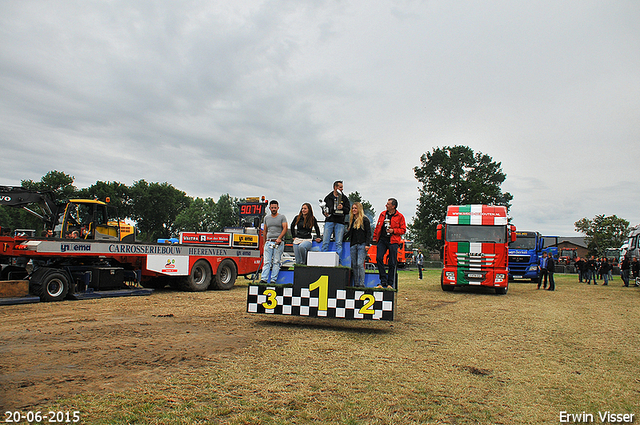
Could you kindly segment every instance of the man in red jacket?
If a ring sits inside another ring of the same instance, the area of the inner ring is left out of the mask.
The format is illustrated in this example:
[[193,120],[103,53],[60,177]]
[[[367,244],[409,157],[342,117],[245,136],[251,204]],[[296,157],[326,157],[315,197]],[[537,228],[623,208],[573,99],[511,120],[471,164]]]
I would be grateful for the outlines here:
[[[384,287],[392,289],[396,288],[395,282],[397,266],[397,253],[399,244],[401,241],[401,235],[406,234],[406,224],[404,216],[397,210],[397,200],[393,198],[389,198],[386,206],[386,210],[381,213],[377,222],[372,241],[377,242],[377,251],[376,260],[380,278],[380,283],[379,287]],[[387,274],[384,263],[384,255],[389,251],[388,260],[389,269]]]

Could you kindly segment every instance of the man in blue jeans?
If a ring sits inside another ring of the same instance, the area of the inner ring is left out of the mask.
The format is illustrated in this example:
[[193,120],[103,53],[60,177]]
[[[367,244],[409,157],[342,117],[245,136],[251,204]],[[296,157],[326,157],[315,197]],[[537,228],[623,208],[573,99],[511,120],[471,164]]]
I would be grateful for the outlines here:
[[264,247],[262,272],[260,283],[265,284],[270,280],[271,284],[276,283],[280,268],[282,255],[284,250],[284,244],[283,239],[287,232],[288,228],[286,217],[282,214],[278,214],[279,206],[277,200],[272,200],[269,205],[271,214],[264,219],[264,224],[263,235],[265,242]]
[[328,246],[333,233],[336,246],[336,252],[339,258],[342,259],[342,245],[345,228],[345,220],[349,213],[350,209],[350,203],[347,197],[343,193],[343,181],[336,181],[333,185],[333,191],[328,194],[324,199],[325,206],[322,211],[325,217],[325,221],[323,235],[323,239],[321,251],[324,252],[328,251]]

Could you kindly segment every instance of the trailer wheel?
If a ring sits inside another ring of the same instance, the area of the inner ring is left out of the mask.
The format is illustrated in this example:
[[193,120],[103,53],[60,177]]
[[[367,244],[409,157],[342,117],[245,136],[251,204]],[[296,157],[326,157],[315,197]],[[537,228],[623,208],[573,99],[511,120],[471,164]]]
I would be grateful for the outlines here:
[[237,270],[234,262],[229,259],[224,259],[220,264],[217,270],[215,277],[215,288],[222,290],[227,290],[231,289],[234,285],[236,280],[237,274]]
[[50,268],[41,268],[32,274],[30,281],[30,292],[40,297],[41,301],[46,302],[63,300],[69,291],[69,281],[67,275],[63,272],[59,270]]
[[196,292],[201,291],[205,291],[210,285],[212,277],[212,272],[209,264],[204,258],[196,261],[191,270],[190,275],[183,279],[183,288],[184,290]]

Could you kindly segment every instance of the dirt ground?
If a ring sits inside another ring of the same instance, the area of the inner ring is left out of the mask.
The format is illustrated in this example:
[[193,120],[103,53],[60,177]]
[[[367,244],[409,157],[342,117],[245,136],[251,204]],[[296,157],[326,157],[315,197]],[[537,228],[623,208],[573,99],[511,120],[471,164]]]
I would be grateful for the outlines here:
[[175,292],[167,289],[148,296],[127,297],[92,300],[5,306],[0,306],[0,404],[2,411],[27,410],[31,407],[45,405],[60,398],[88,392],[119,391],[142,383],[161,380],[167,376],[203,366],[214,357],[229,356],[246,346],[254,336],[239,318],[246,314],[241,300],[246,292],[246,286],[237,286],[230,291],[210,291],[202,293]]

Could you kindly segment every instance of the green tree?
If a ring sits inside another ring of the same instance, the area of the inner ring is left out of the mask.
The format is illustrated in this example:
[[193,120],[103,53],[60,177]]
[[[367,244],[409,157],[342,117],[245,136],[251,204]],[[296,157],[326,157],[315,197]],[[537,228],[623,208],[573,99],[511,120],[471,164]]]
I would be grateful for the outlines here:
[[431,152],[427,152],[420,157],[421,165],[414,168],[415,177],[421,185],[419,189],[419,203],[414,221],[410,228],[410,237],[418,244],[430,249],[439,249],[440,245],[436,239],[436,225],[444,220],[447,205],[481,204],[510,206],[510,202],[513,198],[509,192],[502,192],[500,187],[507,177],[501,170],[501,163],[495,161],[488,155],[474,152],[471,148],[464,146],[453,147],[436,148]]
[[97,181],[96,183],[88,188],[78,190],[77,197],[83,199],[97,199],[103,201],[109,200],[110,207],[117,212],[118,218],[123,218],[131,217],[132,211],[132,201],[129,194],[130,190],[126,185],[118,182],[109,182]]
[[348,198],[352,206],[354,202],[359,202],[362,204],[365,215],[368,217],[373,226],[376,218],[374,209],[369,201],[363,199],[361,195],[358,191],[349,193]]
[[595,216],[592,220],[585,218],[580,219],[574,223],[576,231],[585,235],[585,241],[589,250],[590,255],[604,256],[606,248],[619,248],[626,239],[629,231],[629,223],[626,219],[619,218],[615,215],[609,216],[602,214]]
[[77,188],[73,185],[74,177],[67,174],[56,170],[54,170],[49,172],[41,178],[40,182],[35,182],[31,180],[22,180],[21,185],[23,188],[40,192],[51,192],[55,201],[64,201],[77,196]]
[[141,234],[141,239],[149,241],[155,240],[159,238],[167,238],[176,233],[173,227],[177,216],[183,210],[188,207],[192,199],[188,197],[185,192],[179,190],[167,183],[148,183],[144,180],[140,180],[135,182],[130,188],[131,204],[132,209],[131,218],[137,221],[137,226]]
[[216,227],[216,202],[211,198],[204,199],[195,197],[188,207],[181,211],[176,218],[174,225],[174,236],[183,231],[208,232],[213,232]]
[[238,198],[233,198],[228,194],[222,194],[215,206],[215,231],[221,231],[226,227],[230,227],[237,226],[239,214]]

